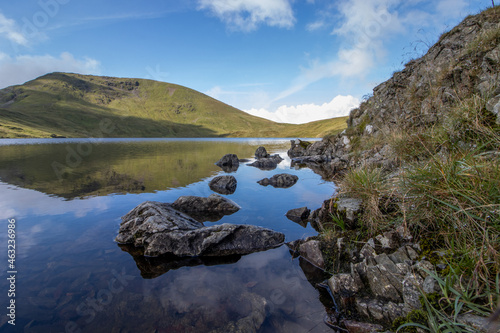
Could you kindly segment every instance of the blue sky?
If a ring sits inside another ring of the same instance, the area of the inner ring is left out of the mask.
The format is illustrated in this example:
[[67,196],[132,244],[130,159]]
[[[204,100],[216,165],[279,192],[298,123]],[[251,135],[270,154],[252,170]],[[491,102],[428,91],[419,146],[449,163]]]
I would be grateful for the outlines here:
[[30,80],[49,72],[62,71],[111,76],[154,79],[183,85],[202,92],[245,111],[277,121],[298,123],[344,115],[378,84],[386,80],[407,61],[421,55],[444,32],[452,28],[466,16],[491,6],[490,0],[284,0],[151,0],[145,1],[119,0],[18,0],[1,3],[0,8],[0,88]]

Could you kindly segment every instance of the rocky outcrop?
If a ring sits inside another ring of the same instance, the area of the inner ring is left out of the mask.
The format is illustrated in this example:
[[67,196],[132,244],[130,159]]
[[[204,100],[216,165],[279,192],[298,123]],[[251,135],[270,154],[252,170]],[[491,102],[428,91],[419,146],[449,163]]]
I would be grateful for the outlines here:
[[216,162],[216,165],[223,169],[226,172],[236,172],[239,167],[239,160],[236,154],[225,154],[220,160]]
[[[356,311],[361,319],[389,325],[398,317],[405,316],[412,310],[422,308],[419,299],[422,291],[429,293],[436,291],[436,281],[427,273],[434,270],[433,265],[426,261],[417,261],[419,256],[415,248],[410,245],[404,245],[398,248],[393,248],[400,243],[394,240],[400,236],[395,232],[390,232],[368,241],[357,254],[356,258],[351,262],[350,271],[333,275],[328,281],[329,286],[334,296],[340,304],[350,303],[352,307],[351,311]],[[376,239],[383,240],[382,244]],[[390,238],[394,241],[386,241]]]
[[241,207],[234,202],[217,194],[213,194],[208,197],[188,196],[180,196],[172,205],[173,208],[190,216],[201,222],[208,221],[214,222],[220,220],[223,216],[232,214],[238,211]]
[[210,181],[209,185],[210,189],[217,193],[226,195],[231,194],[233,194],[236,190],[237,185],[237,181],[235,177],[233,176],[217,176]]
[[335,136],[312,143],[293,139],[288,153],[294,164],[310,166],[322,175],[330,177],[351,167],[362,165],[381,167],[386,170],[393,170],[398,164],[392,147],[386,144],[352,154],[353,144],[386,135],[396,128],[403,131],[412,130],[419,127],[431,126],[446,119],[457,102],[462,101],[475,94],[486,100],[486,108],[500,125],[500,46],[497,38],[489,38],[497,35],[500,28],[499,17],[500,8],[497,7],[467,18],[452,30],[442,35],[439,41],[422,57],[408,62],[403,70],[395,73],[392,78],[374,88],[372,96],[350,112],[347,130]]
[[276,188],[288,188],[296,184],[298,180],[298,176],[284,173],[283,174],[279,174],[275,175],[270,178],[265,178],[257,182],[262,186],[266,186],[270,185]]
[[172,207],[171,204],[147,201],[139,205],[123,217],[119,232],[115,240],[119,243],[128,244],[144,248],[144,255],[154,257],[165,254],[171,254],[179,257],[202,256],[222,256],[247,254],[272,248],[281,245],[284,241],[284,234],[268,229],[250,225],[242,225],[224,224],[208,227]]

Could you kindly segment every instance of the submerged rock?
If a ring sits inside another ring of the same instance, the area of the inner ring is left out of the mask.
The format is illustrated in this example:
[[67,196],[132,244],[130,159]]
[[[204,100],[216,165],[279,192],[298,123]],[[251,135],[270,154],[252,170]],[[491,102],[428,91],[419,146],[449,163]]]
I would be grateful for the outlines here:
[[220,167],[226,172],[236,172],[239,167],[239,160],[236,154],[225,154],[217,163],[216,161],[216,165]]
[[210,189],[220,194],[229,195],[227,194],[232,194],[236,191],[237,183],[236,178],[233,176],[219,176],[212,179],[209,184]]
[[217,194],[213,194],[208,197],[188,196],[180,196],[172,205],[173,208],[190,216],[201,222],[208,221],[214,222],[220,220],[223,216],[232,214],[238,211],[241,207],[231,200],[223,197]]
[[164,254],[172,254],[179,257],[188,256],[222,256],[247,254],[272,248],[281,245],[284,241],[284,234],[265,228],[249,225],[241,225],[225,224],[207,227],[183,213],[173,208],[171,204],[147,201],[141,204],[122,217],[119,233],[115,240],[119,243],[132,244],[137,247],[144,247],[144,255],[154,257]]
[[284,173],[283,174],[279,174],[275,175],[270,178],[265,178],[257,182],[261,185],[266,186],[270,185],[276,188],[288,188],[296,184],[298,180],[298,176]]

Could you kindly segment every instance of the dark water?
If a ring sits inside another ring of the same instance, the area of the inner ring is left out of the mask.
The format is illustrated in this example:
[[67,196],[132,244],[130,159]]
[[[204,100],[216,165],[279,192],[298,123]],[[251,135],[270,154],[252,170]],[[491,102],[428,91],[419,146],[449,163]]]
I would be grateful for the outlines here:
[[[135,254],[133,249],[121,247],[112,240],[118,232],[120,217],[145,200],[172,202],[182,195],[209,196],[211,192],[207,184],[214,176],[226,174],[213,163],[227,153],[235,153],[240,158],[251,158],[259,145],[265,146],[269,153],[278,153],[286,158],[274,171],[263,171],[243,164],[234,174],[238,182],[236,193],[228,196],[243,208],[215,223],[253,224],[284,232],[288,241],[317,234],[310,226],[304,227],[287,219],[284,215],[289,209],[305,206],[315,209],[334,192],[334,185],[325,181],[308,169],[292,169],[286,154],[289,140],[224,139],[220,140],[49,140],[1,140],[0,146],[0,247],[1,277],[0,284],[0,332],[228,332],[233,327],[258,323],[253,332],[328,332],[329,328],[322,322],[329,303],[314,286],[324,278],[306,262],[292,258],[286,246],[241,257],[205,262],[195,259],[173,262],[166,258],[145,258]],[[9,284],[7,280],[7,220],[16,219],[16,327],[7,323]],[[288,190],[259,186],[258,180],[284,171],[299,176],[299,182]]]

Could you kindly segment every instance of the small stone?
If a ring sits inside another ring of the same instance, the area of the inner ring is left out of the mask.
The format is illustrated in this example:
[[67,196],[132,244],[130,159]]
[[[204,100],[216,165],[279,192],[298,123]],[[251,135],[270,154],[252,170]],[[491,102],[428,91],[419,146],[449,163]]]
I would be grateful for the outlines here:
[[307,225],[307,220],[310,214],[310,210],[306,207],[303,207],[294,209],[289,210],[286,214],[286,217],[292,221],[298,223],[304,227],[308,226]]

